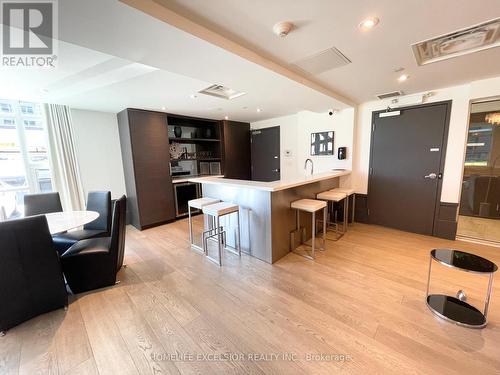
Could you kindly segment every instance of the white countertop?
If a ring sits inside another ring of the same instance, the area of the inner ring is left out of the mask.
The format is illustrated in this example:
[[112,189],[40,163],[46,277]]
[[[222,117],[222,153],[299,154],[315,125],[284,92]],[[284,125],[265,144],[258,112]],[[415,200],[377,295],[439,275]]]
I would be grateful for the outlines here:
[[[172,184],[181,183],[189,182],[194,178],[206,178],[204,177],[179,177],[172,178]],[[223,175],[214,175],[212,176],[205,176],[207,177],[216,178],[220,178],[225,176]]]
[[271,182],[265,182],[245,180],[227,179],[219,177],[211,177],[213,176],[189,178],[188,182],[195,182],[205,184],[214,184],[244,188],[268,191],[272,192],[287,189],[320,181],[343,176],[348,175],[352,172],[349,170],[332,170],[334,171],[309,175],[297,176],[293,178]]

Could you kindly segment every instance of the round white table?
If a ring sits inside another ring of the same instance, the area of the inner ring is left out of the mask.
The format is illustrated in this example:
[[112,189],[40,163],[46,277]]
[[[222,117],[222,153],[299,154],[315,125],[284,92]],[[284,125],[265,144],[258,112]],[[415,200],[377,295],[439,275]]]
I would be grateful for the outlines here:
[[50,232],[53,235],[60,233],[82,226],[95,220],[99,217],[99,213],[94,211],[67,211],[63,212],[58,212],[45,214],[48,224]]

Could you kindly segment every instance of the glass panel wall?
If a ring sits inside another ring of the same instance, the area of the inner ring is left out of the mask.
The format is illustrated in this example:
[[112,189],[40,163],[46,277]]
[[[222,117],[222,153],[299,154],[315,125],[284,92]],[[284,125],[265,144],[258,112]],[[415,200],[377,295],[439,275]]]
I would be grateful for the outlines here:
[[490,241],[500,242],[500,100],[496,100],[472,104],[471,106],[467,145],[459,216],[458,235],[461,236]]
[[23,197],[27,192],[35,193],[52,191],[52,186],[45,119],[41,105],[36,103],[7,100],[0,100],[0,219],[20,217],[23,213]]

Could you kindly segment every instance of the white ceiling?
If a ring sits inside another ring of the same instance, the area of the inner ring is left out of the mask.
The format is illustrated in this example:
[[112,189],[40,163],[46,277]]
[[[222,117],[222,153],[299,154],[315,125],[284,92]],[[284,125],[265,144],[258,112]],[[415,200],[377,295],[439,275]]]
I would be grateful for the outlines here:
[[[220,119],[227,115],[234,120],[255,121],[308,110],[321,112],[331,108],[341,109],[349,106],[324,90],[318,91],[267,68],[139,11],[116,0],[65,0],[59,2],[59,48],[58,68],[54,70],[0,69],[0,97],[36,100],[66,104],[76,108],[116,112],[128,107],[145,108],[185,114]],[[331,90],[359,102],[374,99],[374,94],[402,89],[408,94],[500,75],[500,47],[421,67],[416,66],[410,45],[415,42],[500,16],[500,2],[496,0],[436,0],[424,2],[417,0],[396,1],[392,0],[315,0],[301,1],[279,0],[154,0],[207,28],[256,52],[260,56],[284,66],[330,47],[335,46],[352,60],[352,64],[310,78]],[[225,85],[248,94],[230,101],[198,95],[194,100],[190,95],[214,83]],[[274,22],[292,20],[299,27],[284,39],[274,36],[271,30]],[[377,15],[382,22],[372,32],[363,33],[356,27],[363,17]],[[411,77],[406,83],[398,83],[393,69],[405,66]],[[155,3],[144,0],[137,3]],[[264,109],[258,114],[256,108]]]
[[[227,115],[232,119],[242,121],[255,121],[295,113],[302,110],[325,111],[330,108],[339,109],[349,107],[339,101],[247,60],[114,0],[67,0],[59,2],[59,21],[58,68],[38,70],[0,68],[0,97],[35,100],[66,104],[76,108],[115,112],[127,107],[133,107],[160,110],[165,107],[167,112],[221,119]],[[223,84],[248,94],[230,101],[201,95],[194,99],[189,96],[214,83]]]
[[[411,44],[495,18],[500,16],[500,0],[494,0],[375,0],[294,0],[154,0],[170,9],[245,46],[274,61],[286,66],[298,60],[334,46],[352,60],[352,64],[321,74],[313,78],[325,86],[359,102],[373,100],[376,94],[403,89],[404,93],[414,93],[500,75],[500,48],[495,48],[456,58],[420,67],[416,64],[411,48]],[[286,20],[293,21],[298,27],[285,38],[278,38],[271,32],[274,23]],[[370,32],[361,32],[357,25],[368,16],[380,17],[380,24]],[[396,69],[404,66],[411,79],[403,83],[398,83]]]

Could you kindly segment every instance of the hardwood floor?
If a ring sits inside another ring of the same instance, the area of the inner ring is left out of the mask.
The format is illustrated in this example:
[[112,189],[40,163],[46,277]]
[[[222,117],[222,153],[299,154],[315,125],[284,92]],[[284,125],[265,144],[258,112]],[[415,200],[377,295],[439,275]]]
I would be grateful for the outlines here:
[[[0,337],[0,374],[329,374],[340,372],[351,374],[499,374],[500,365],[500,280],[494,283],[488,326],[483,331],[462,328],[435,318],[426,307],[424,301],[430,250],[436,247],[451,247],[469,250],[500,264],[500,249],[468,243],[448,241],[355,223],[341,240],[327,243],[327,250],[313,262],[291,253],[273,266],[245,255],[241,259],[228,252],[222,269],[188,248],[187,220],[174,223],[140,232],[130,227],[127,234],[125,268],[119,272],[120,285],[72,297],[68,311],[59,310],[36,318],[9,331],[5,337]],[[454,294],[459,289],[465,289],[471,302],[481,305],[486,289],[487,278],[450,269],[434,264],[432,289]],[[229,354],[229,360],[216,360]]]

